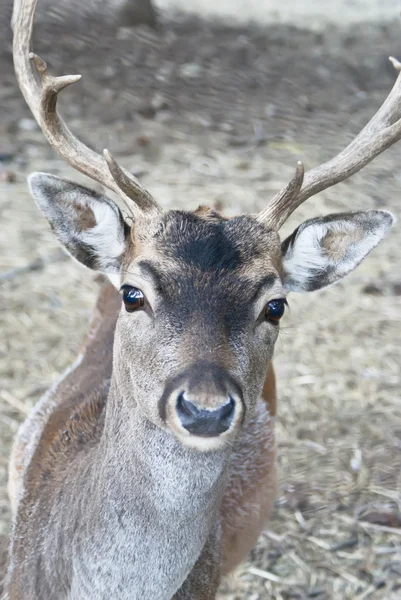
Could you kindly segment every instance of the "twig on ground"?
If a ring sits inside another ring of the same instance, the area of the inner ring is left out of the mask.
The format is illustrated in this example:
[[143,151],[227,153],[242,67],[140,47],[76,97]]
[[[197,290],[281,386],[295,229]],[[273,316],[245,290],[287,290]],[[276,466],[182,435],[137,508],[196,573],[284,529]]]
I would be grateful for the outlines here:
[[29,413],[29,408],[20,400],[6,390],[1,390],[0,393],[0,397],[9,405],[20,412],[25,415]]
[[302,582],[289,580],[290,579],[284,579],[268,571],[260,569],[256,567],[250,566],[247,570],[249,573],[260,577],[267,580],[289,587],[303,585]]
[[396,535],[401,536],[401,528],[397,528],[393,527],[380,525],[368,522],[369,521],[358,521],[352,518],[345,515],[336,515],[337,518],[347,523],[351,523],[359,527],[367,530],[371,530],[381,532],[390,533]]

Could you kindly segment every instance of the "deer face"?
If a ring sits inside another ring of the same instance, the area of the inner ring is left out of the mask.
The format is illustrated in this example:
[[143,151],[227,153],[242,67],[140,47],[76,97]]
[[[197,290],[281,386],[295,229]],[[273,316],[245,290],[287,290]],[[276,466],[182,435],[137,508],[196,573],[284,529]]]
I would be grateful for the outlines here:
[[393,221],[388,213],[372,211],[343,214],[306,221],[282,244],[277,232],[250,216],[243,215],[228,220],[210,210],[201,208],[193,213],[174,211],[144,215],[135,220],[131,229],[125,224],[117,205],[105,197],[56,177],[38,173],[30,177],[30,189],[59,239],[73,256],[88,267],[106,273],[121,291],[123,301],[115,336],[114,373],[125,394],[134,398],[139,410],[157,426],[170,430],[185,445],[202,450],[210,450],[222,447],[234,439],[252,409],[262,389],[268,363],[272,356],[288,290],[311,291],[332,283],[352,270],[382,238]]
[[134,393],[144,412],[156,423],[170,428],[183,443],[198,447],[214,447],[234,437],[261,390],[278,332],[278,315],[284,309],[285,293],[280,279],[281,265],[280,241],[276,232],[267,230],[248,215],[226,220],[212,211],[200,210],[194,213],[170,211],[150,223],[146,221],[133,228],[121,275],[123,306],[119,320],[117,338],[123,360],[124,355]]

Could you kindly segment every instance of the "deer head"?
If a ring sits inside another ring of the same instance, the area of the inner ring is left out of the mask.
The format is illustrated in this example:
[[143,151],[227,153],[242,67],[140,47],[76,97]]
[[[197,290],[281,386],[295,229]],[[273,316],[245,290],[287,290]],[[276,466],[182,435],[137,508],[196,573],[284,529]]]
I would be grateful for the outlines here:
[[[312,195],[350,176],[401,137],[401,75],[380,110],[354,141],[334,159],[304,174],[302,163],[298,163],[294,178],[267,206],[260,215],[242,215],[229,219],[204,206],[193,212],[164,211],[131,174],[119,167],[107,150],[102,158],[77,140],[66,127],[56,109],[57,95],[66,86],[78,80],[79,76],[49,77],[44,61],[29,51],[35,0],[21,0],[14,13],[14,59],[21,90],[49,142],[68,163],[119,195],[130,211],[130,225],[126,222],[117,204],[105,196],[78,185],[44,173],[35,173],[29,177],[30,190],[58,238],[72,256],[88,268],[105,273],[121,292],[123,302],[115,334],[114,374],[122,394],[133,398],[145,417],[158,426],[172,431],[182,444],[201,450],[212,450],[230,444],[249,415],[262,389],[268,363],[272,356],[288,291],[310,292],[336,282],[354,269],[382,239],[391,227],[393,219],[389,213],[377,210],[352,212],[311,219],[301,224],[290,237],[281,242],[278,231],[294,209]],[[37,82],[32,63],[41,77]]]

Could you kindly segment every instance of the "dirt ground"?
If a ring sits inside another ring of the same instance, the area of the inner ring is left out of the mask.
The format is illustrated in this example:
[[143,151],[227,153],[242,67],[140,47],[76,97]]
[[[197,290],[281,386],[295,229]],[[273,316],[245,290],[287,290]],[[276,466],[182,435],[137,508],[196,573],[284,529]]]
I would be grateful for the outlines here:
[[[302,159],[308,167],[331,157],[353,137],[378,108],[396,79],[387,55],[401,56],[401,22],[373,22],[347,26],[326,25],[310,30],[284,25],[230,25],[177,14],[173,21],[165,17],[161,31],[120,29],[117,36],[94,18],[86,35],[75,38],[68,30],[37,37],[35,50],[47,59],[53,73],[83,73],[83,81],[63,94],[62,113],[79,137],[99,151],[106,147],[137,175],[165,207],[195,208],[198,204],[220,205],[228,214],[260,210],[292,174],[296,160]],[[315,294],[290,296],[290,309],[283,324],[275,359],[279,385],[277,429],[280,490],[274,515],[246,565],[222,586],[221,600],[394,599],[401,597],[401,436],[400,363],[401,281],[400,224],[396,224],[389,238],[342,284]],[[60,372],[74,359],[98,290],[93,275],[65,258],[26,190],[26,175],[33,170],[45,170],[84,182],[53,154],[35,125],[15,85],[8,46],[0,48],[0,232],[0,523],[1,547],[5,549],[11,522],[6,491],[8,453],[19,423]],[[305,218],[346,209],[385,208],[400,216],[400,143],[364,169],[363,173],[306,203],[285,227],[284,236]],[[5,552],[0,552],[0,562],[5,563]]]

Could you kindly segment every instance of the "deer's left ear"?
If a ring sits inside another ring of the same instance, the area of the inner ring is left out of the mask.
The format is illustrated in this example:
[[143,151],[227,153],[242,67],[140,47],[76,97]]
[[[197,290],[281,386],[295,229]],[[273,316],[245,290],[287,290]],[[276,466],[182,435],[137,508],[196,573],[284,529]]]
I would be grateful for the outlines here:
[[283,263],[283,282],[286,289],[300,292],[316,290],[336,282],[353,270],[382,239],[392,226],[394,219],[390,213],[377,210],[362,212],[343,213],[307,220],[301,225],[282,243]]

